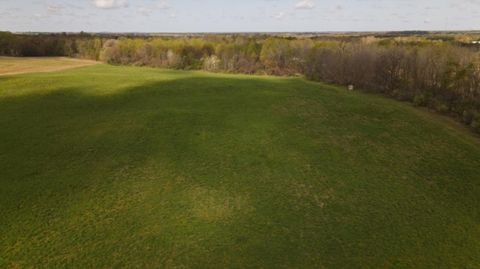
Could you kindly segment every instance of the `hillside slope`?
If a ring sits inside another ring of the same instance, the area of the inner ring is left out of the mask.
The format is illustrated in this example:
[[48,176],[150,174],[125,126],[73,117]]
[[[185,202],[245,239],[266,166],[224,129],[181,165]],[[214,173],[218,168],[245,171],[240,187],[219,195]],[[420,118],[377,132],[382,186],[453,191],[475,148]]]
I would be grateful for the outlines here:
[[0,77],[0,239],[0,267],[151,268],[480,268],[480,140],[448,120],[399,102],[298,79],[210,74],[131,67],[96,66],[59,72]]

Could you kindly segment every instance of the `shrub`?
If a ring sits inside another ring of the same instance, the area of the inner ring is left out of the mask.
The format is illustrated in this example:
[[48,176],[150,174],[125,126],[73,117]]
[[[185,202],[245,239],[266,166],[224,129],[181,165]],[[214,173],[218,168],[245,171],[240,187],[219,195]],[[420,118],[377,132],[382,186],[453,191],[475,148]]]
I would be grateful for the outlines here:
[[471,124],[471,126],[473,129],[475,131],[479,133],[480,133],[480,119],[475,119],[477,120],[473,120]]
[[427,104],[427,99],[425,95],[421,94],[418,94],[414,96],[413,102],[415,106],[426,106]]
[[473,119],[473,113],[471,111],[467,110],[466,109],[463,113],[462,118],[464,123],[468,125],[470,125],[472,123]]

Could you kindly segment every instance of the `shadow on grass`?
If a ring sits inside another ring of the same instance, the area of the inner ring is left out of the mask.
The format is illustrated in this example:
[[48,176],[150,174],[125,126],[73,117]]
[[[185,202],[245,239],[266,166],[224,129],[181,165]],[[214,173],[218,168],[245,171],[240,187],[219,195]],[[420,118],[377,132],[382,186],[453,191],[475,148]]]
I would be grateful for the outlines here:
[[80,88],[63,88],[46,93],[0,98],[0,105],[0,131],[2,149],[0,155],[7,168],[8,176],[2,179],[20,181],[29,178],[32,173],[37,175],[57,169],[66,170],[76,161],[89,163],[94,161],[100,167],[102,162],[111,162],[112,156],[120,162],[143,164],[151,155],[160,154],[176,161],[208,154],[210,147],[196,149],[200,138],[209,143],[214,143],[208,136],[222,136],[228,130],[239,132],[247,132],[243,128],[249,125],[268,125],[273,116],[270,110],[274,104],[275,97],[282,98],[289,94],[276,91],[276,86],[268,82],[215,78],[187,78],[173,81],[151,83],[120,91],[116,94],[102,95],[91,94]]
[[[26,259],[25,253],[37,253],[31,261],[42,262],[41,256],[80,244],[84,255],[91,248],[98,252],[98,242],[129,237],[128,232],[133,230],[139,235],[130,242],[116,242],[116,246],[124,251],[132,247],[127,244],[144,244],[142,234],[188,248],[198,264],[210,263],[201,247],[222,242],[231,244],[228,238],[220,239],[229,231],[218,227],[235,220],[248,224],[243,218],[254,209],[254,201],[266,199],[270,196],[281,198],[284,194],[272,192],[271,180],[276,180],[275,168],[282,172],[289,161],[278,155],[282,149],[275,146],[283,137],[280,129],[282,118],[274,109],[291,95],[288,79],[281,83],[265,81],[214,77],[216,78],[187,78],[164,82],[155,82],[124,90],[116,94],[98,95],[81,88],[63,88],[46,93],[1,98],[0,103],[0,146],[1,180],[0,203],[2,207],[2,218],[0,230],[11,235],[4,242],[10,246],[17,244],[19,253],[12,249],[9,256]],[[28,238],[35,236],[35,231],[69,234],[74,238],[80,233],[91,235],[98,233],[98,229],[111,236],[96,239],[97,243],[88,238],[77,238],[78,242],[65,238],[57,240],[47,236],[38,236],[38,241],[28,243]],[[287,241],[277,245],[253,247],[268,252],[284,252],[288,246]],[[174,237],[159,233],[156,229],[159,219]],[[272,210],[278,203],[257,205],[257,209]],[[204,245],[199,240],[212,232],[213,241]],[[157,255],[147,251],[137,256]],[[192,229],[189,240],[183,234]],[[261,242],[266,242],[268,237],[265,233]],[[248,237],[238,235],[240,242]],[[217,260],[225,254],[217,252]],[[283,84],[285,88],[279,91],[278,86]]]
[[[81,265],[99,268],[102,261],[106,267],[137,265],[208,267],[214,261],[226,267],[311,267],[320,263],[328,268],[353,267],[360,262],[373,268],[400,262],[399,253],[414,265],[431,265],[429,261],[440,260],[449,265],[447,252],[466,259],[473,256],[478,245],[468,237],[473,234],[478,191],[472,151],[427,149],[428,139],[408,142],[425,152],[413,152],[401,144],[390,145],[382,140],[399,143],[386,130],[392,125],[401,123],[405,130],[398,130],[397,134],[408,134],[414,128],[392,109],[378,117],[378,107],[331,91],[320,92],[298,79],[228,78],[212,74],[212,78],[180,78],[170,81],[156,81],[109,94],[78,88],[63,88],[44,93],[0,98],[0,186],[0,233],[8,235],[2,246],[9,260],[28,260],[40,264],[49,256],[51,265]],[[473,163],[446,162],[451,152]],[[453,242],[461,238],[465,248],[456,248]],[[433,134],[429,139],[443,142],[450,141]],[[452,181],[456,175],[462,175],[462,184]],[[428,169],[415,167],[420,163],[431,165]],[[429,162],[427,158],[437,158],[439,163]],[[425,248],[426,242],[434,242],[433,247]],[[443,174],[444,165],[451,175]],[[426,262],[418,253],[430,258]]]

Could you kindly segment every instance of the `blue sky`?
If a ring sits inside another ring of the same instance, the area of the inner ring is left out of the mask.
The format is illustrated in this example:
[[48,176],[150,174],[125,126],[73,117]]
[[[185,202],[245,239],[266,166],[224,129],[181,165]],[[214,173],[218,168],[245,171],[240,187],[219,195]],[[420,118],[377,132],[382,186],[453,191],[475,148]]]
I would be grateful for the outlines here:
[[372,31],[395,30],[480,30],[480,0],[239,0],[87,0],[0,0],[0,30],[17,31],[81,31],[98,32],[102,31],[119,32],[189,32],[296,31]]

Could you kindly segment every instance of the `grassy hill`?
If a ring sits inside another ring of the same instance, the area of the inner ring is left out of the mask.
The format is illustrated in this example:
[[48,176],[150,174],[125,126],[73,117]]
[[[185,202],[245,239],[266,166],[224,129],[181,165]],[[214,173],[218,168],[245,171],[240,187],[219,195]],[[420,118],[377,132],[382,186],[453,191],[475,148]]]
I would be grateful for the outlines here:
[[146,68],[97,65],[58,72],[0,77],[0,267],[71,268],[444,268],[480,268],[480,140],[449,120],[392,100],[293,78],[261,77],[161,70]]

